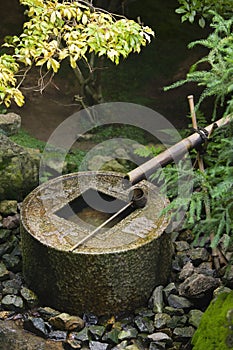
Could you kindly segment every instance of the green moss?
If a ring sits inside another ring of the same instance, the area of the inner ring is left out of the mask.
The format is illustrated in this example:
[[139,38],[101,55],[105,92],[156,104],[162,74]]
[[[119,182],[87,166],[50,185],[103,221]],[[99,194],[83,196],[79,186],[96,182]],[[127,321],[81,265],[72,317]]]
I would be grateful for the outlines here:
[[41,151],[43,151],[45,144],[46,143],[35,138],[30,135],[25,130],[21,129],[20,129],[17,134],[10,137],[10,139],[16,143],[17,144],[23,147],[38,149]]
[[212,301],[212,302],[203,315],[201,321],[200,325],[194,335],[192,341],[192,343],[194,346],[193,350],[226,350],[233,349],[233,291],[229,293],[223,293],[218,296],[216,300]]

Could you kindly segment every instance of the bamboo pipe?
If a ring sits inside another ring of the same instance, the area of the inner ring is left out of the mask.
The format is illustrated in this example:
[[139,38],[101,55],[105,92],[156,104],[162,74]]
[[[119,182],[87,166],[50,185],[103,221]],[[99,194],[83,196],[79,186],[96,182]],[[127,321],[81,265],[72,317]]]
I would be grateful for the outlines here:
[[[193,134],[177,143],[153,158],[134,169],[125,175],[125,179],[127,179],[132,185],[142,180],[147,178],[155,172],[158,168],[163,167],[172,162],[180,160],[188,151],[198,146],[204,142],[203,138],[201,137],[199,133],[195,132]],[[228,115],[209,125],[205,129],[210,135],[215,127],[221,127],[228,124],[232,119],[233,115]]]

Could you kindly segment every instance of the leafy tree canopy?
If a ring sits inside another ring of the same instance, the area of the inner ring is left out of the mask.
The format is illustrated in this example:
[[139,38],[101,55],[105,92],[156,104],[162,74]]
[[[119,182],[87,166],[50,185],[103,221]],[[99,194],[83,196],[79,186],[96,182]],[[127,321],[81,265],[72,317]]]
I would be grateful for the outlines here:
[[209,0],[178,0],[180,7],[176,9],[176,13],[181,14],[181,18],[182,22],[187,21],[193,23],[195,19],[198,19],[199,25],[204,28],[207,19],[208,19],[212,16],[210,11],[214,11],[220,15],[224,15],[225,18],[230,18],[232,15],[232,7],[233,5],[232,0],[221,0],[217,1]]
[[93,7],[91,3],[82,0],[76,1],[69,0],[60,2],[57,0],[20,0],[20,3],[27,7],[26,13],[29,19],[24,25],[23,31],[21,35],[6,38],[4,46],[14,51],[12,54],[6,53],[0,57],[0,103],[4,103],[8,108],[13,98],[18,106],[24,105],[24,97],[19,88],[22,81],[22,78],[19,84],[16,77],[20,75],[20,71],[23,65],[26,69],[34,65],[44,67],[53,74],[58,72],[62,61],[68,57],[71,67],[75,69],[79,60],[84,59],[88,66],[88,54],[93,53],[99,57],[105,56],[116,64],[119,64],[121,57],[126,59],[131,52],[140,52],[142,46],[146,45],[154,34],[150,28],[128,19],[122,16],[115,16],[101,9]]

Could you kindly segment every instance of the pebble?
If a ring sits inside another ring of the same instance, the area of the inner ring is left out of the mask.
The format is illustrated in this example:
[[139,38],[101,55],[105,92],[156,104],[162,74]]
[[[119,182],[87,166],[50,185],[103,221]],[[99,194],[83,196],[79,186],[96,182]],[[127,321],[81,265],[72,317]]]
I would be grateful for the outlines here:
[[56,329],[61,330],[66,330],[71,331],[75,329],[80,330],[83,328],[84,328],[84,321],[78,316],[73,316],[66,313],[61,313],[49,319],[49,323]]
[[7,310],[15,311],[19,312],[23,311],[24,307],[23,301],[21,297],[14,295],[7,294],[6,297],[5,295],[1,301],[1,303],[4,309]]
[[0,212],[3,216],[7,216],[13,214],[17,214],[17,201],[13,200],[2,200],[4,201],[0,201]]
[[4,218],[3,219],[3,228],[10,230],[18,227],[20,222],[19,214],[16,214],[12,216],[8,216]]
[[169,306],[180,309],[187,309],[191,308],[192,304],[189,300],[181,296],[176,295],[172,294],[168,296],[168,302]]
[[10,273],[7,269],[4,263],[2,262],[0,262],[0,281],[4,281],[8,279],[10,275]]
[[[26,330],[48,340],[52,343],[61,343],[63,349],[68,350],[76,349],[85,350],[168,350],[190,350],[189,344],[192,336],[199,324],[205,307],[201,310],[200,299],[208,294],[212,297],[224,291],[229,291],[233,286],[233,270],[232,266],[222,272],[222,280],[216,277],[216,272],[213,268],[210,259],[210,254],[206,248],[191,248],[191,238],[184,242],[185,232],[181,238],[177,234],[174,243],[176,253],[173,259],[173,266],[171,279],[167,285],[155,287],[148,302],[147,306],[137,309],[134,314],[121,317],[114,316],[107,318],[99,318],[91,313],[84,313],[82,317],[66,314],[47,306],[38,306],[38,297],[23,283],[21,274],[22,264],[21,252],[19,246],[19,225],[18,214],[12,213],[11,215],[4,213],[1,218],[5,226],[0,228],[0,256],[2,260],[0,264],[0,290],[1,304],[0,319],[15,318],[20,320]],[[223,280],[228,287],[223,286]]]
[[42,318],[34,317],[30,317],[26,319],[23,324],[24,329],[33,333],[41,337],[46,338],[48,337],[48,330],[44,321]]
[[201,298],[205,297],[207,293],[210,293],[219,286],[220,281],[210,276],[194,273],[194,274],[187,278],[179,287],[179,294],[187,298]]

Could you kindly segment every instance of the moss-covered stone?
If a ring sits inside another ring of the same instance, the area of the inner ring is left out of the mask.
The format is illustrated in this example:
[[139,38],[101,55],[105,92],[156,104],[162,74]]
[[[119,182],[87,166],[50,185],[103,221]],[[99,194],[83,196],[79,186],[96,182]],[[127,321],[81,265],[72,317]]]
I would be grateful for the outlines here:
[[39,158],[38,154],[32,154],[26,149],[12,142],[9,138],[4,135],[0,133],[0,176],[1,180],[0,185],[0,200],[8,199],[21,200],[34,188],[38,185],[38,178]]
[[194,346],[193,350],[228,350],[233,348],[233,317],[230,316],[233,314],[233,291],[229,293],[223,293],[218,296],[217,299],[213,300],[203,315],[199,326],[193,337],[192,342]]

